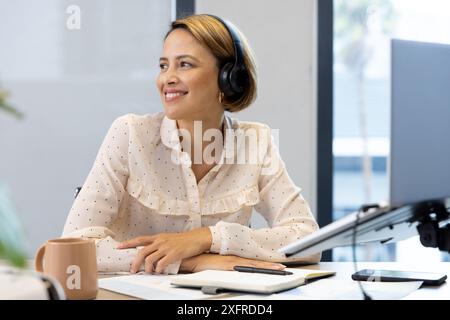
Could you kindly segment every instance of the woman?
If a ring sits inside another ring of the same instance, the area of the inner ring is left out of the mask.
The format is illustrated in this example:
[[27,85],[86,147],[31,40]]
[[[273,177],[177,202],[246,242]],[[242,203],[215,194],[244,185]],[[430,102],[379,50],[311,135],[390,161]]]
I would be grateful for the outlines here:
[[[237,112],[249,106],[256,97],[256,75],[254,62],[249,46],[238,30],[211,15],[193,15],[173,22],[164,42],[159,75],[156,82],[164,107],[164,113],[140,116],[131,114],[118,118],[107,133],[91,171],[71,209],[63,233],[64,237],[82,236],[96,239],[99,270],[162,273],[192,272],[207,269],[232,269],[236,264],[278,269],[285,268],[280,262],[290,261],[284,255],[277,252],[278,248],[313,232],[318,228],[307,204],[290,178],[272,140],[267,126],[256,123],[238,121],[224,115],[224,111]],[[253,206],[268,221],[270,228],[254,230],[249,227]],[[234,88],[223,82],[224,73],[233,65],[240,65]],[[320,261],[320,254],[302,260],[313,263]],[[249,143],[242,143],[248,136],[253,137]]]

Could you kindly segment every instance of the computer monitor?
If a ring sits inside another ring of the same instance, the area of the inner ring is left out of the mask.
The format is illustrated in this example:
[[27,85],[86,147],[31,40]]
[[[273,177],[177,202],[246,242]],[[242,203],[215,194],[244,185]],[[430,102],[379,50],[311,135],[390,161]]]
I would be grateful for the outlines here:
[[416,216],[418,203],[428,200],[435,200],[448,210],[450,206],[450,45],[437,44],[398,40],[392,40],[391,79],[391,148],[389,160],[390,192],[389,205],[383,208],[369,210],[363,213],[356,212],[332,223],[312,234],[282,248],[278,251],[293,257],[305,257],[315,253],[338,247],[351,245],[355,234],[355,243],[364,243],[378,241],[385,243],[396,242],[418,234]]
[[410,41],[394,40],[392,44],[392,93],[390,167],[390,204],[397,207],[419,201],[450,196],[450,45],[414,42]]

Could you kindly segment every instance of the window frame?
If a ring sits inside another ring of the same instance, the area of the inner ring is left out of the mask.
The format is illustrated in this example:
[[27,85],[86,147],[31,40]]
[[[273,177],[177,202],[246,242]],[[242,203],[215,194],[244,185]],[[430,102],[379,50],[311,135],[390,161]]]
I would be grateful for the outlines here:
[[175,2],[175,15],[176,19],[178,19],[191,15],[195,13],[195,0],[174,0]]
[[[317,68],[318,72],[317,77],[317,179],[317,214],[319,226],[322,227],[330,224],[333,220],[333,150],[332,146],[333,142],[333,65],[334,61],[333,54],[333,44],[334,16],[333,4],[334,0],[321,0],[317,2],[317,44],[318,64]],[[332,250],[328,250],[322,253],[322,261],[332,261]]]

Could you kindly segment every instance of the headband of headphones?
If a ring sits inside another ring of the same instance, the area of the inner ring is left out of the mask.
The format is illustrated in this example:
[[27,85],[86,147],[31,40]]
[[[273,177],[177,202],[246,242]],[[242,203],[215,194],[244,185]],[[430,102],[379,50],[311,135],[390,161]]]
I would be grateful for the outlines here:
[[236,28],[230,21],[226,20],[214,15],[209,15],[217,20],[222,23],[222,24],[227,30],[233,42],[235,57],[235,65],[238,66],[244,66],[245,68],[244,61],[244,56],[243,51],[244,53],[243,45],[240,38],[239,34],[236,29]]
[[228,63],[224,65],[219,75],[219,84],[221,89],[227,97],[233,99],[240,98],[244,93],[248,85],[249,77],[247,69],[244,62],[244,51],[243,44],[236,27],[230,22],[213,15],[208,15],[220,22],[225,27],[233,41],[235,59],[233,64]]

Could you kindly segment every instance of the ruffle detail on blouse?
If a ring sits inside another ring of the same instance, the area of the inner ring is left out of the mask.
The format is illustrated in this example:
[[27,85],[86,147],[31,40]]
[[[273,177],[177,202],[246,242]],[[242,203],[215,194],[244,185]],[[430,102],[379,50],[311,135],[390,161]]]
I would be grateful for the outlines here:
[[253,206],[260,202],[260,196],[258,187],[259,186],[255,185],[247,189],[242,190],[219,199],[212,200],[204,203],[202,214],[205,215],[210,215],[222,213],[231,213],[235,212],[239,210],[245,206]]
[[127,190],[129,194],[143,205],[155,211],[160,214],[169,215],[190,215],[190,204],[188,201],[184,201],[156,195],[147,188],[141,183],[133,180],[129,180],[127,184]]
[[[129,194],[143,205],[155,211],[160,214],[169,215],[187,215],[191,214],[190,209],[190,203],[187,201],[179,200],[155,194],[149,190],[146,186],[139,182],[133,180],[129,180],[126,188]],[[203,202],[202,215],[211,215],[223,213],[233,213],[241,209],[246,206],[253,206],[260,202],[260,196],[258,186],[256,185],[247,189],[238,191],[221,198]]]

